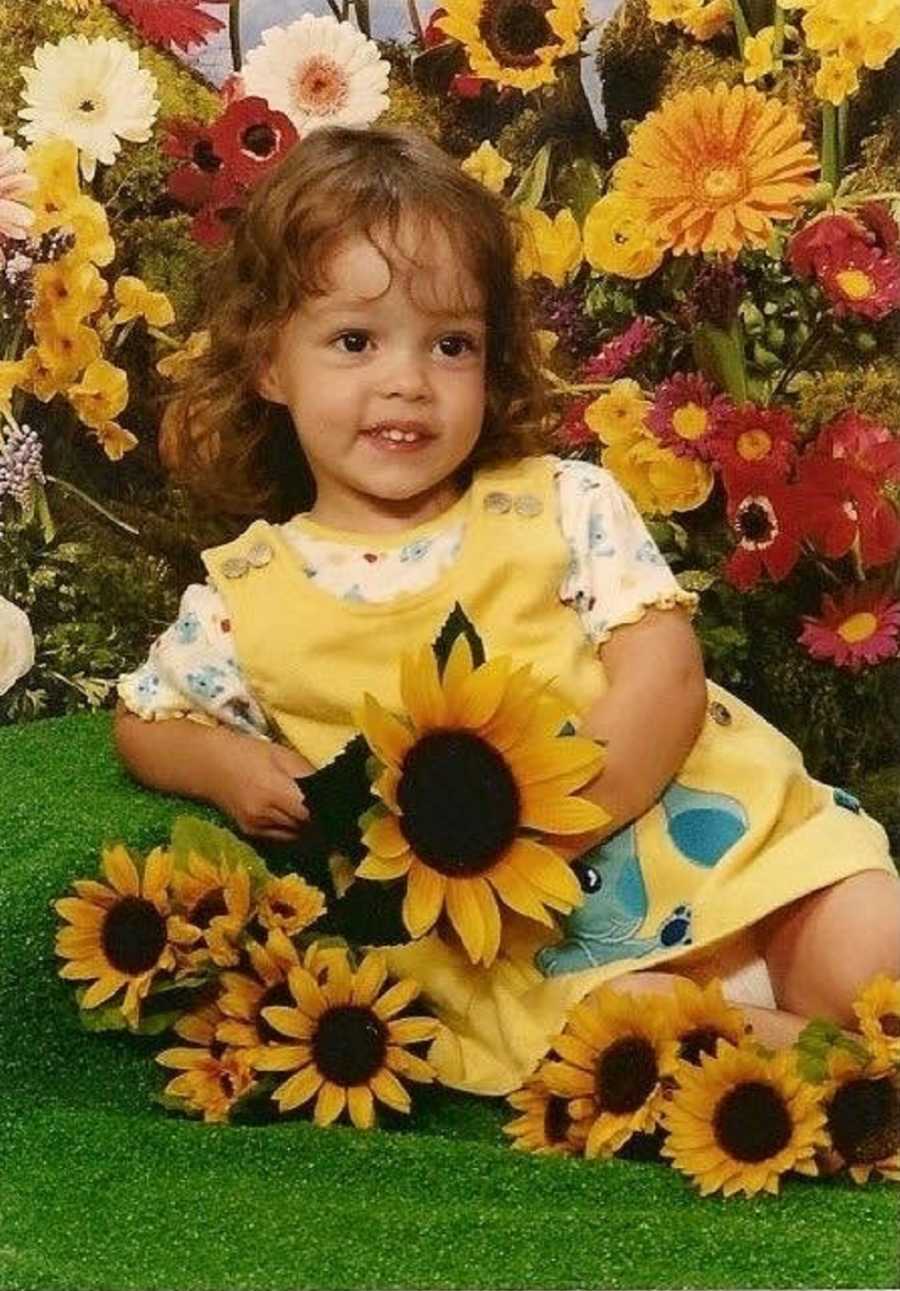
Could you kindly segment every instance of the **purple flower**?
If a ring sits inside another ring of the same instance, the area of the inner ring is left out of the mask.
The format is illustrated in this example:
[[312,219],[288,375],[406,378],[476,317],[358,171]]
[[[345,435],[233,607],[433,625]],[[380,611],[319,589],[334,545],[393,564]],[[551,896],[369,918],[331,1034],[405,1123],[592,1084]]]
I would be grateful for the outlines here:
[[42,467],[42,451],[39,437],[27,424],[13,429],[0,449],[0,499],[7,494],[22,507],[26,506],[31,497],[33,486],[43,484],[45,479]]

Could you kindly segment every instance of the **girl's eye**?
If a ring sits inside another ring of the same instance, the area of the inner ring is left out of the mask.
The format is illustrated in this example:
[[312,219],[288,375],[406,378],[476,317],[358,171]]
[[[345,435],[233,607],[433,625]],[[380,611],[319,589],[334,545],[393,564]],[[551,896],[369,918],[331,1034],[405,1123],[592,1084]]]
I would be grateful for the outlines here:
[[463,353],[475,351],[475,344],[471,339],[463,335],[451,335],[441,338],[439,343],[446,357],[460,357]]
[[357,331],[355,332],[347,332],[340,335],[336,339],[339,344],[347,343],[345,352],[355,354],[359,354],[364,352],[368,339],[366,332]]

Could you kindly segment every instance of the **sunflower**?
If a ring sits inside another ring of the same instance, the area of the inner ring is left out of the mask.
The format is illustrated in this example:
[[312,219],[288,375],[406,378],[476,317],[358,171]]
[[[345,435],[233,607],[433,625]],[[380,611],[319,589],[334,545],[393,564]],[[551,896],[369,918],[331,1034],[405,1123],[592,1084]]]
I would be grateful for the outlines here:
[[244,947],[256,977],[238,971],[226,971],[221,974],[222,990],[218,1003],[224,1017],[218,1028],[217,1038],[237,1047],[251,1047],[277,1041],[280,1035],[264,1018],[262,1010],[275,1006],[291,1006],[294,1002],[288,986],[288,976],[291,970],[301,966],[319,976],[321,961],[316,944],[309,946],[302,962],[294,944],[281,928],[275,928],[269,933],[265,946],[251,939]]
[[900,1062],[900,979],[891,979],[885,974],[878,974],[859,995],[853,1005],[863,1035],[876,1055],[883,1055],[895,1063]]
[[669,1028],[670,1011],[664,999],[647,996],[638,997],[601,985],[571,1009],[564,1032],[553,1040],[552,1047],[563,1061],[546,1060],[538,1071],[549,1092],[570,1100],[568,1110],[573,1122],[570,1132],[572,1142],[583,1147],[586,1157],[611,1156],[636,1132],[651,1132],[658,1123],[668,1080],[677,1070],[677,1050]]
[[206,1122],[225,1122],[236,1103],[253,1089],[256,1083],[250,1060],[250,1049],[230,1049],[217,1038],[217,1031],[222,1018],[221,1009],[213,1002],[185,1015],[176,1022],[174,1028],[177,1034],[191,1042],[190,1046],[169,1048],[155,1056],[159,1064],[183,1072],[164,1087],[164,1094],[182,1100],[190,1110],[201,1111]]
[[264,1007],[262,1016],[279,1036],[289,1037],[290,1043],[273,1043],[253,1052],[255,1070],[293,1072],[271,1095],[283,1113],[296,1108],[317,1094],[313,1120],[319,1125],[329,1125],[346,1110],[353,1124],[363,1130],[375,1124],[374,1097],[398,1111],[409,1112],[410,1096],[396,1074],[429,1084],[436,1074],[429,1064],[403,1047],[435,1038],[441,1024],[435,1018],[422,1016],[395,1018],[419,993],[419,984],[412,978],[401,979],[380,995],[388,974],[385,953],[375,949],[366,955],[356,973],[352,972],[347,954],[330,954],[322,983],[306,966],[291,969],[287,978],[293,1005]]
[[615,190],[647,203],[653,228],[675,253],[719,252],[733,258],[744,248],[764,249],[770,239],[773,219],[791,219],[814,184],[810,177],[817,164],[813,148],[803,137],[801,122],[793,109],[751,87],[719,83],[712,89],[702,87],[678,93],[649,115],[630,134],[628,155],[616,166]]
[[206,948],[191,952],[191,964],[210,958],[220,967],[229,967],[238,963],[238,952],[234,944],[250,918],[251,897],[249,872],[241,866],[217,865],[192,851],[188,857],[187,868],[176,870],[172,879],[172,886],[183,917],[184,926],[195,934],[193,940],[202,937]]
[[267,930],[282,929],[287,936],[292,936],[306,928],[320,918],[325,909],[325,897],[320,889],[308,883],[296,873],[268,880],[259,893],[257,915],[258,922]]
[[572,1125],[567,1098],[551,1093],[539,1074],[535,1073],[522,1087],[507,1096],[509,1104],[522,1114],[502,1127],[504,1133],[512,1138],[512,1147],[518,1150],[532,1152],[539,1155],[575,1155],[579,1149],[569,1136]]
[[833,1148],[847,1165],[852,1178],[859,1184],[867,1182],[873,1170],[892,1180],[900,1181],[900,1075],[887,1057],[863,1057],[835,1044],[828,1055],[826,1080],[823,1094],[828,1130]]
[[702,1054],[699,1067],[681,1064],[677,1086],[663,1110],[663,1123],[669,1136],[660,1150],[677,1168],[693,1178],[703,1196],[721,1189],[727,1197],[741,1190],[748,1196],[764,1190],[777,1194],[781,1175],[791,1169],[810,1175],[819,1173],[814,1158],[817,1147],[828,1143],[820,1088],[804,1082],[797,1071],[795,1055],[788,1049],[770,1056],[746,1042],[738,1047],[724,1041],[719,1043],[714,1057]]
[[444,0],[444,13],[434,23],[438,29],[462,42],[473,74],[501,86],[510,86],[526,92],[556,80],[555,65],[559,59],[578,51],[583,20],[583,0]]
[[740,1011],[726,1003],[719,979],[714,979],[703,988],[688,978],[674,977],[675,1000],[671,1015],[672,1034],[678,1046],[678,1059],[695,1066],[699,1065],[702,1054],[714,1055],[719,1039],[738,1045],[749,1027]]
[[169,853],[158,847],[146,858],[141,875],[125,847],[119,844],[103,851],[102,870],[110,885],[91,880],[77,880],[74,885],[79,896],[62,898],[54,903],[56,911],[71,924],[57,933],[56,952],[69,961],[60,970],[60,976],[68,980],[92,981],[79,1003],[82,1008],[91,1009],[107,1001],[123,987],[127,988],[120,1011],[134,1030],[138,1024],[141,999],[145,998],[157,973],[175,968],[177,944],[186,938],[183,930],[169,914],[173,860]]
[[468,640],[462,633],[455,639],[441,679],[433,650],[429,646],[401,661],[400,692],[409,714],[409,725],[385,710],[368,693],[356,721],[384,768],[372,789],[389,809],[372,822],[362,839],[369,852],[355,873],[362,878],[388,880],[408,876],[402,910],[403,920],[413,938],[429,932],[444,906],[472,961],[491,965],[500,947],[500,918],[497,897],[522,915],[553,927],[548,907],[568,914],[582,899],[581,889],[569,865],[547,846],[519,832],[524,828],[554,834],[574,834],[601,827],[610,817],[599,806],[569,795],[597,775],[603,764],[603,752],[596,742],[576,736],[556,737],[568,714],[565,706],[542,693],[545,687],[531,679],[531,664],[512,672],[510,658],[500,657],[475,668]]

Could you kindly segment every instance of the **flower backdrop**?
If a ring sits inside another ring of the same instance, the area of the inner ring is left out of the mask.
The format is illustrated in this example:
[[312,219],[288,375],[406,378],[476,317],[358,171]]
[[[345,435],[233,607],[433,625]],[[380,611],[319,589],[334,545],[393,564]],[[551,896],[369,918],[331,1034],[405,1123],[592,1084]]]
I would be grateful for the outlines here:
[[534,298],[555,406],[547,450],[604,464],[632,495],[685,588],[701,592],[699,626],[711,675],[744,696],[800,743],[813,773],[850,785],[897,836],[900,498],[900,179],[897,90],[900,2],[847,6],[832,0],[635,0],[586,8],[581,0],[451,0],[430,10],[357,0],[280,7],[263,28],[260,0],[41,0],[0,10],[0,57],[6,90],[0,117],[0,593],[10,605],[1,645],[0,716],[13,721],[109,704],[118,672],[133,668],[174,611],[184,583],[201,576],[196,550],[228,536],[167,482],[159,451],[165,393],[202,349],[201,283],[248,193],[297,138],[325,123],[416,123],[484,184],[518,207],[530,231],[518,267]]

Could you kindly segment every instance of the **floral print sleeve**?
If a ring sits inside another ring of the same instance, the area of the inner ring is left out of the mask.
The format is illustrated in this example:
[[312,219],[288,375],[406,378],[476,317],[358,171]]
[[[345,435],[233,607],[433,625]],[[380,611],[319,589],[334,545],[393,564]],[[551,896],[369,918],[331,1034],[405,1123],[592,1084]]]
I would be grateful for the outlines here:
[[608,640],[616,627],[638,621],[650,607],[667,608],[682,604],[694,612],[698,602],[697,595],[681,589],[633,503],[609,472],[583,460],[559,460],[556,471],[561,527],[570,551],[570,563],[560,591],[560,600],[576,609],[587,635],[597,646]]
[[245,733],[270,738],[274,735],[258,702],[249,690],[237,664],[224,603],[210,584],[192,584],[183,593],[178,618],[151,646],[147,660],[133,672],[119,677],[118,694],[127,708],[146,720],[186,717],[206,725],[224,724]]

